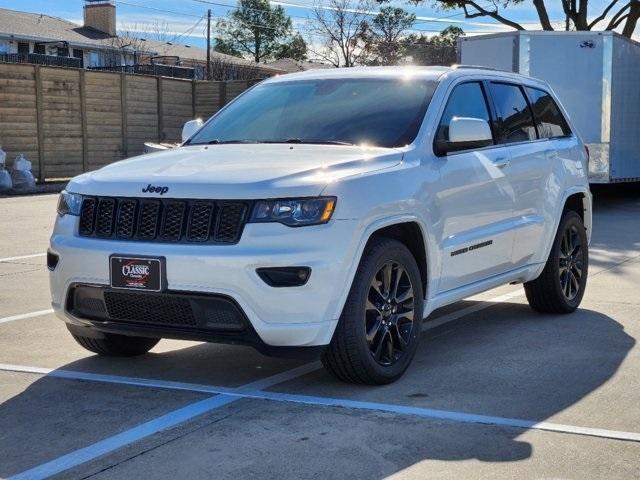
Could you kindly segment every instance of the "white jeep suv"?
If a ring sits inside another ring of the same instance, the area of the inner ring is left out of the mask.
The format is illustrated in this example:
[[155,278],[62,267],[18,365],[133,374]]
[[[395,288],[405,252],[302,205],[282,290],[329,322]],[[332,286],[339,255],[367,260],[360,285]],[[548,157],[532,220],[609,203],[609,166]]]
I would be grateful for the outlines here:
[[422,321],[435,309],[502,284],[523,283],[530,306],[539,312],[568,313],[578,308],[586,286],[592,202],[587,179],[588,153],[561,106],[545,82],[510,73],[469,67],[404,68],[388,67],[311,71],[268,79],[241,95],[205,123],[178,148],[128,159],[74,178],[60,197],[57,220],[48,252],[53,307],[80,345],[98,354],[131,356],[145,353],[162,338],[245,344],[272,355],[320,355],[326,368],[341,380],[382,385],[400,377],[412,360],[419,341]]

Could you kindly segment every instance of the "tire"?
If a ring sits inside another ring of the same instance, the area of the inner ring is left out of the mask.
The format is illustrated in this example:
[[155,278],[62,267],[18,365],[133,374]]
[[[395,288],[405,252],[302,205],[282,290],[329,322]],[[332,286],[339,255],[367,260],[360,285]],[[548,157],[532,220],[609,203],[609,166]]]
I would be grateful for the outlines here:
[[79,345],[88,350],[97,354],[105,356],[124,357],[129,357],[142,355],[146,353],[158,343],[160,339],[120,335],[107,333],[104,333],[104,338],[94,338],[82,336],[72,333],[73,337]]
[[[380,385],[394,382],[406,371],[414,356],[420,339],[423,307],[423,288],[420,273],[413,255],[401,242],[386,238],[377,238],[372,240],[364,252],[332,340],[321,357],[322,363],[329,372],[342,381],[361,384]],[[395,286],[387,289],[383,280],[386,272],[389,276],[386,284]]]
[[[588,244],[585,227],[579,214],[574,211],[568,210],[563,213],[549,257],[541,274],[537,279],[523,284],[529,305],[536,311],[544,313],[566,314],[575,311],[581,303],[586,287],[588,271]],[[570,254],[566,255],[567,250]]]

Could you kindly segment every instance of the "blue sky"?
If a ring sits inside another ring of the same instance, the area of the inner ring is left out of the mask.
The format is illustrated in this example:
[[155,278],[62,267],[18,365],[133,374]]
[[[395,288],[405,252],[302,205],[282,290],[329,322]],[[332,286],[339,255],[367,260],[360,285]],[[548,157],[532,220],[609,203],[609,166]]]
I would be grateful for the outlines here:
[[[119,28],[140,29],[149,28],[156,23],[165,23],[173,35],[180,35],[178,41],[204,47],[204,24],[203,17],[206,13],[207,8],[211,8],[216,19],[226,16],[238,2],[234,0],[210,0],[218,5],[209,4],[196,0],[125,0],[116,2]],[[450,24],[461,26],[466,32],[487,33],[509,29],[489,18],[465,19],[459,11],[445,12],[432,8],[430,0],[426,0],[425,5],[414,7],[403,1],[395,1],[391,4],[400,6],[416,14],[419,19],[414,29],[429,33],[441,30]],[[0,0],[0,7],[61,17],[82,24],[82,0],[51,1],[47,0]],[[293,17],[295,27],[303,30],[314,0],[282,0],[282,4],[289,15]],[[528,28],[539,29],[536,15],[530,0],[525,0],[524,4],[514,7],[510,6],[505,12],[505,16],[523,24]],[[553,21],[564,22],[564,17],[558,0],[547,0],[550,17]],[[594,14],[599,14],[606,4],[607,0],[590,0],[589,4]],[[484,6],[489,2],[481,2]]]

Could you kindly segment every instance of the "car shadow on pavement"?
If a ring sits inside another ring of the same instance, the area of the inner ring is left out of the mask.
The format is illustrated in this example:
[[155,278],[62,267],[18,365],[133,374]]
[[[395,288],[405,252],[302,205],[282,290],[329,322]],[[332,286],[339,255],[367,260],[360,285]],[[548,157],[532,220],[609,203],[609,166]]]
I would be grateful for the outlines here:
[[593,235],[590,246],[590,266],[598,268],[613,268],[625,258],[636,256],[640,250],[640,238],[637,220],[640,216],[640,182],[635,183],[604,185],[591,185],[593,197]]
[[[425,335],[414,362],[403,378],[391,385],[376,387],[355,386],[336,381],[322,369],[274,387],[273,391],[375,402],[538,421],[548,420],[576,404],[613,377],[635,342],[613,318],[598,312],[582,309],[571,315],[538,315],[523,304],[502,303],[457,322],[439,327]],[[54,392],[73,381],[43,377],[0,405],[0,451],[5,452],[0,468],[0,478],[20,471],[10,452],[52,450],[51,440],[56,439],[57,445],[44,461],[76,449],[145,420],[147,404],[157,410],[158,391],[143,388],[82,382],[80,388],[68,388],[65,394]],[[308,437],[313,431],[299,419],[282,419],[293,408],[312,409],[314,415],[327,418],[314,427],[332,433],[309,443],[309,448],[331,450],[354,443],[357,427],[342,439],[343,424],[341,416],[353,421],[359,418],[384,417],[378,427],[363,428],[361,441],[366,443],[371,436],[396,436],[391,425],[404,424],[413,432],[403,453],[394,457],[394,472],[426,459],[457,460],[474,458],[489,462],[513,461],[528,458],[532,453],[531,444],[517,439],[523,429],[484,426],[430,420],[404,415],[286,404],[268,402],[255,421],[265,424],[255,438],[263,454],[277,447],[278,425],[287,424],[288,433]],[[221,385],[229,375],[252,379],[257,366],[265,372],[257,378],[298,366],[300,362],[267,358],[241,347],[198,344],[178,350],[158,353],[134,359],[113,359],[91,356],[66,364],[62,369]],[[609,428],[605,405],[596,412],[550,421],[589,427]],[[114,410],[126,408],[119,400],[122,389],[133,390],[131,415],[124,411],[110,418]],[[81,431],[97,432],[95,425],[112,425],[101,435],[90,435],[82,441]],[[317,454],[303,449],[297,457],[287,457],[286,462],[302,462],[305,456]],[[181,394],[164,391],[159,394],[179,403]],[[226,440],[213,435],[208,441],[215,445]],[[106,396],[92,395],[105,389],[109,392]],[[24,465],[24,458],[17,462],[21,468],[38,464]],[[460,302],[463,308],[478,302]],[[393,441],[403,443],[400,435]]]

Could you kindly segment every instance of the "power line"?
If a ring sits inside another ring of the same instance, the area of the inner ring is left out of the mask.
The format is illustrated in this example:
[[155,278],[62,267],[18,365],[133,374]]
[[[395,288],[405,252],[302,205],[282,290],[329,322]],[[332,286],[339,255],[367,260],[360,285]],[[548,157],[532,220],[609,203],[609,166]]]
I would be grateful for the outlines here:
[[136,7],[156,11],[163,13],[171,13],[169,14],[184,16],[196,18],[201,18],[201,15],[198,15],[189,13],[170,10],[160,8],[156,7],[151,7],[151,6],[132,3],[120,0],[117,0],[117,4],[121,4]]
[[[194,18],[198,18],[198,22],[186,32],[180,35],[176,38],[181,38],[193,32],[204,18],[204,16],[198,16],[198,15],[155,7],[118,0],[118,3],[126,5],[174,15],[180,15]],[[240,6],[206,0],[191,0],[199,3],[221,6],[237,10],[241,8]],[[441,32],[441,30],[411,28],[407,31],[428,33],[432,33],[436,34]],[[276,28],[261,24],[243,22],[246,26],[266,29],[271,30],[275,30]],[[291,15],[287,15],[288,17],[310,21],[314,20],[310,17],[306,17]],[[310,27],[297,26],[295,30],[298,34],[301,30],[309,33]],[[227,18],[223,16],[212,16],[212,19],[221,20],[226,20]],[[480,31],[474,30],[474,33],[496,33],[492,31]],[[378,14],[373,12],[360,12],[371,16]],[[417,21],[413,23],[424,23],[427,21]],[[247,7],[244,7],[250,10],[260,10]],[[312,8],[299,5],[295,5],[304,8]]]

